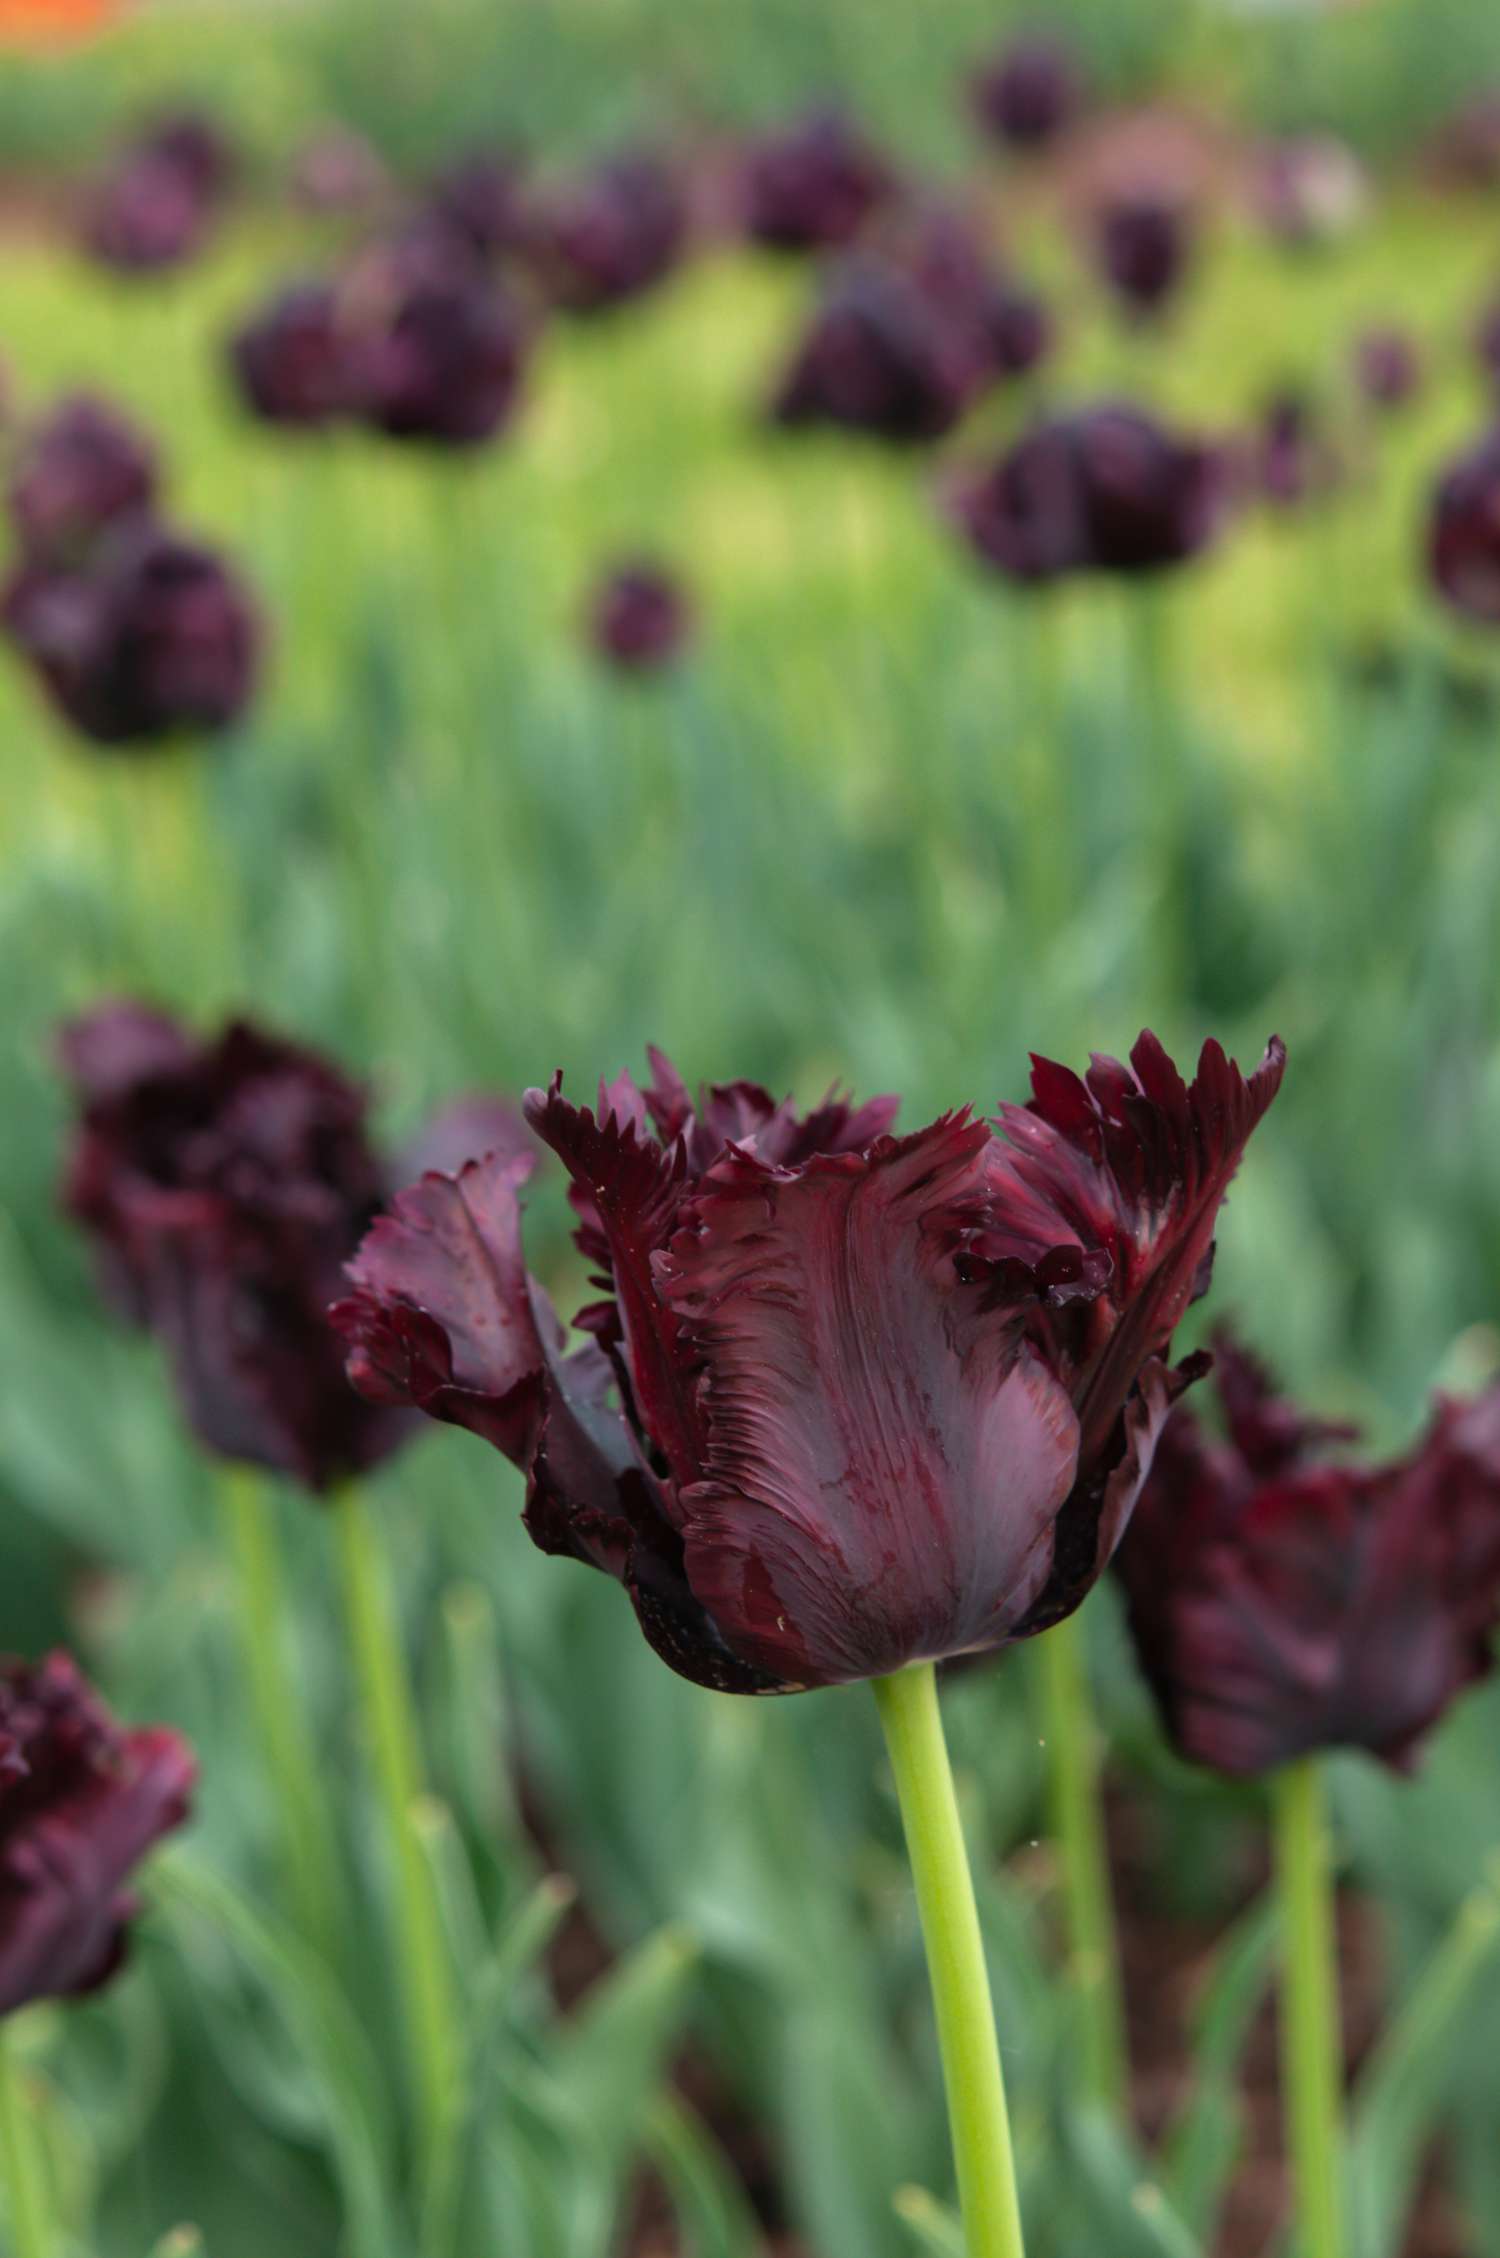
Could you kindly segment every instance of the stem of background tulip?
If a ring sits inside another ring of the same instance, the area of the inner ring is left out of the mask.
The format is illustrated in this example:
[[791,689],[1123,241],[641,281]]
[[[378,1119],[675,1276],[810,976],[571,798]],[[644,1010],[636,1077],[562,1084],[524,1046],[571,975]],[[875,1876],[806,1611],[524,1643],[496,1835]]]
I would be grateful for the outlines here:
[[933,1995],[960,2201],[969,2258],[1023,2258],[1023,2240],[1004,2084],[982,1937],[940,1713],[934,1667],[928,1662],[873,1682],[904,1824]]
[[41,2152],[35,2116],[26,2095],[11,2027],[0,2025],[0,2143],[6,2187],[9,2226],[14,2258],[53,2258],[57,2240],[49,2200],[45,2164]]
[[1307,1758],[1283,1768],[1272,1783],[1273,1817],[1283,1960],[1280,2012],[1284,2109],[1300,2231],[1298,2246],[1304,2258],[1344,2258],[1346,2239],[1343,2197],[1342,2089],[1343,2067],[1330,1844],[1322,1772],[1317,1758]]
[[333,1947],[338,1894],[337,1863],[328,1818],[328,1806],[306,1730],[305,1716],[286,1656],[287,1613],[274,1517],[275,1503],[262,1479],[249,1467],[233,1464],[224,1468],[220,1486],[229,1543],[235,1567],[240,1632],[245,1671],[267,1769],[277,1803],[288,1892],[305,1938],[326,1954]]
[[1144,978],[1159,1011],[1185,1008],[1188,967],[1187,833],[1188,822],[1180,713],[1176,708],[1172,642],[1171,590],[1158,587],[1128,589],[1135,717],[1139,735],[1135,773],[1141,778],[1139,844],[1145,894],[1152,903]]
[[434,1877],[415,1826],[415,1807],[422,1791],[420,1749],[411,1691],[401,1650],[389,1581],[375,1528],[362,1497],[351,1484],[333,1502],[350,1639],[371,1762],[383,1806],[395,1884],[397,1968],[413,2055],[421,2158],[429,2164],[442,2147],[455,2105],[458,2046],[451,1969]]
[[1118,1945],[1100,1791],[1100,1743],[1089,1690],[1079,1617],[1064,1619],[1035,1641],[1046,1757],[1049,1825],[1060,1866],[1070,1972],[1079,2006],[1085,2076],[1090,2097],[1120,2113],[1129,2106],[1129,2066]]

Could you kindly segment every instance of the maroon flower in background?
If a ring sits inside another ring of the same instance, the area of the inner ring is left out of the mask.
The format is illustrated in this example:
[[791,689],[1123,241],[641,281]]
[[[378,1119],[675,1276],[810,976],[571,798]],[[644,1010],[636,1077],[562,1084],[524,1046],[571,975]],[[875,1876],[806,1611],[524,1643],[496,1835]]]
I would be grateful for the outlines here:
[[19,650],[32,664],[58,711],[82,733],[100,744],[130,746],[158,741],[181,731],[221,730],[240,715],[254,689],[261,634],[255,607],[227,566],[212,551],[149,522],[121,524],[80,567],[24,563],[0,599],[0,616]]
[[636,297],[663,279],[678,262],[687,232],[687,210],[679,187],[670,170],[648,155],[630,155],[612,160],[541,201],[528,217],[527,250],[546,295],[560,307],[578,314],[602,311]]
[[353,350],[333,286],[319,281],[303,281],[282,289],[238,330],[230,342],[230,362],[243,399],[257,417],[266,422],[305,428],[322,426],[348,412],[357,400],[357,385]]
[[996,376],[1015,379],[1029,374],[1049,356],[1054,342],[1054,323],[1045,302],[1033,292],[1018,286],[1002,284],[992,292],[986,314],[986,336]]
[[606,575],[595,590],[588,609],[589,640],[600,655],[625,672],[648,673],[660,669],[677,657],[692,631],[692,609],[681,587],[671,575],[646,559],[621,565]]
[[969,309],[958,315],[919,278],[891,261],[870,259],[849,263],[832,278],[774,399],[772,414],[782,425],[832,424],[898,443],[918,443],[941,437],[954,426],[982,388],[991,369],[987,341],[977,330]]
[[518,1198],[528,1164],[498,1161],[423,1180],[375,1225],[349,1270],[354,1292],[335,1312],[356,1384],[378,1403],[409,1404],[480,1434],[527,1472],[526,1525],[539,1547],[598,1566],[626,1584],[647,1640],[682,1675],[729,1692],[792,1691],[886,1673],[915,1660],[990,1649],[1044,1629],[1078,1605],[1117,1545],[1167,1409],[1198,1368],[1165,1363],[1175,1323],[1207,1281],[1215,1218],[1246,1141],[1280,1084],[1279,1043],[1249,1082],[1210,1044],[1189,1089],[1149,1035],[1126,1065],[1097,1058],[1086,1080],[1037,1061],[1032,1105],[1003,1109],[998,1133],[963,1111],[902,1139],[889,1135],[893,1099],[855,1109],[834,1095],[806,1118],[746,1082],[711,1088],[696,1101],[659,1053],[644,1093],[627,1077],[601,1088],[597,1112],[570,1106],[555,1083],[527,1097],[528,1119],[572,1175],[579,1243],[605,1296],[578,1316],[585,1343],[574,1349],[523,1262]]
[[164,120],[127,148],[94,189],[83,223],[84,247],[100,262],[125,271],[152,271],[181,263],[200,249],[229,184],[233,166],[229,146],[211,120],[187,114]]
[[353,273],[348,293],[350,367],[358,411],[366,421],[393,438],[458,446],[480,444],[497,434],[515,409],[525,364],[527,339],[519,311],[505,288],[429,233],[378,249]]
[[1313,401],[1301,391],[1289,389],[1277,393],[1268,403],[1249,447],[1250,468],[1260,494],[1277,508],[1293,509],[1325,495],[1338,485],[1341,473],[1340,459]]
[[1186,561],[1208,546],[1220,527],[1229,493],[1225,462],[1215,448],[1170,434],[1142,412],[1117,403],[1038,423],[988,470],[959,484],[952,506],[957,521],[981,560],[1018,582],[1043,583],[1075,573],[1135,574],[1156,572]]
[[1389,324],[1370,327],[1355,338],[1352,355],[1353,376],[1362,395],[1376,407],[1390,410],[1404,405],[1418,393],[1423,380],[1422,354],[1409,332]]
[[84,393],[63,399],[24,436],[8,482],[7,503],[23,551],[30,560],[63,563],[86,552],[105,527],[148,512],[155,498],[159,476],[155,445],[122,413],[106,401]]
[[1433,168],[1440,177],[1460,187],[1488,189],[1500,182],[1500,90],[1490,87],[1467,102],[1442,123],[1432,142],[1430,153]]
[[1116,1566],[1128,1593],[1135,1644],[1173,1743],[1184,1757],[1229,1774],[1255,1774],[1321,1749],[1356,1746],[1403,1768],[1458,1693],[1492,1668],[1491,1637],[1500,1613],[1500,1388],[1466,1405],[1440,1399],[1427,1434],[1407,1457],[1374,1467],[1324,1464],[1320,1452],[1352,1431],[1311,1421],[1275,1394],[1263,1368],[1227,1339],[1214,1347],[1228,1434],[1213,1441],[1186,1410],[1170,1419]]
[[178,1734],[164,1728],[123,1731],[66,1654],[56,1651],[38,1663],[0,1660],[0,2016],[36,2000],[88,1993],[108,1981],[124,1962],[135,1903],[128,1886],[132,1871],[155,1844],[186,1821],[196,1770],[192,1753]]
[[775,249],[796,251],[838,248],[848,243],[895,187],[895,174],[884,156],[837,110],[818,111],[755,144],[744,157],[739,190],[745,233],[755,241]]
[[221,126],[202,112],[181,111],[159,119],[143,136],[135,152],[174,166],[204,197],[221,199],[230,188],[236,167],[235,154]]
[[1156,193],[1138,192],[1113,198],[1095,217],[1095,250],[1100,273],[1126,311],[1138,319],[1158,316],[1183,283],[1191,249],[1191,219],[1181,203]]
[[1500,303],[1491,303],[1485,307],[1474,327],[1473,338],[1474,350],[1488,383],[1495,392],[1500,393]]
[[1477,445],[1454,461],[1441,476],[1433,496],[1428,531],[1428,559],[1431,576],[1438,593],[1454,611],[1488,626],[1500,625],[1500,428],[1489,432]]
[[291,175],[294,199],[312,214],[343,215],[368,211],[379,199],[387,184],[386,170],[377,152],[362,136],[344,127],[327,127],[313,136],[297,154]]
[[429,185],[424,206],[428,218],[475,257],[489,261],[521,246],[525,235],[525,220],[521,197],[522,166],[515,156],[507,152],[473,149],[439,171]]
[[1075,119],[1082,105],[1082,84],[1076,60],[1064,42],[1042,32],[1018,38],[974,73],[970,91],[971,107],[981,128],[995,140],[1018,151],[1035,151],[1052,143]]

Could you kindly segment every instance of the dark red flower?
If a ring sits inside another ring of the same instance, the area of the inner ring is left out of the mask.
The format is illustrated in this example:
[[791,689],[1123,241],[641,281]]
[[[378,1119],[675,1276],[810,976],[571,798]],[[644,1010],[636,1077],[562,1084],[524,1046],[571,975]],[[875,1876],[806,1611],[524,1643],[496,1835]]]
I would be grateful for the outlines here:
[[1191,247],[1191,229],[1188,214],[1180,203],[1154,193],[1139,192],[1114,198],[1095,217],[1096,254],[1101,274],[1125,309],[1137,318],[1159,315],[1184,281]]
[[128,417],[108,402],[86,393],[64,398],[23,437],[8,483],[7,500],[21,547],[29,559],[63,563],[85,552],[105,527],[150,511],[158,485],[156,448]]
[[1433,497],[1428,530],[1428,562],[1435,588],[1452,609],[1485,625],[1500,625],[1500,431],[1498,427],[1450,465],[1440,478]]
[[126,272],[152,272],[184,262],[201,248],[211,219],[211,207],[199,189],[175,164],[152,155],[134,155],[117,167],[97,187],[84,222],[84,247],[101,263]]
[[1380,409],[1391,409],[1404,405],[1416,395],[1422,384],[1423,366],[1421,353],[1410,333],[1394,325],[1384,324],[1367,328],[1354,341],[1352,359],[1354,378],[1364,397]]
[[40,1999],[89,1993],[110,1979],[124,1960],[135,1903],[128,1886],[132,1871],[154,1845],[186,1820],[197,1767],[182,1737],[166,1728],[123,1731],[65,1653],[58,1652],[33,1665],[11,1658],[0,1666],[0,2016]]
[[210,117],[199,111],[181,111],[159,118],[135,144],[136,152],[173,165],[205,198],[221,199],[231,185],[236,167],[235,153],[223,129]]
[[347,301],[351,361],[359,413],[377,428],[395,438],[467,447],[488,440],[505,424],[516,406],[528,344],[521,315],[507,291],[441,238],[427,232],[382,247],[365,260],[351,278]]
[[270,423],[303,427],[322,426],[350,411],[357,399],[357,377],[353,345],[341,314],[336,290],[321,281],[303,281],[282,289],[235,334],[230,343],[230,362],[244,400],[256,416]]
[[1278,392],[1268,403],[1249,445],[1250,466],[1258,491],[1269,502],[1280,509],[1294,509],[1327,494],[1340,483],[1341,462],[1314,403],[1305,393],[1291,389]]
[[478,259],[489,260],[520,247],[526,233],[521,194],[522,168],[518,159],[507,152],[475,149],[441,169],[429,185],[425,201],[426,216]]
[[591,642],[600,655],[625,672],[650,673],[667,665],[679,654],[691,632],[693,612],[681,587],[672,576],[648,561],[634,561],[612,570],[597,584],[588,609],[588,629]]
[[686,237],[687,213],[682,194],[670,170],[650,156],[632,155],[612,160],[541,201],[529,216],[527,249],[546,293],[555,304],[577,314],[603,311],[639,295],[663,279],[677,263]]
[[832,424],[901,444],[928,441],[949,432],[976,396],[989,372],[986,347],[968,319],[960,319],[919,280],[890,261],[865,260],[847,265],[832,279],[773,401],[774,418],[785,425]]
[[1082,85],[1077,63],[1070,49],[1061,41],[1043,32],[1017,38],[975,73],[971,85],[971,105],[980,127],[994,139],[1016,150],[1032,151],[1049,145],[1073,122],[1081,107]]
[[1500,91],[1491,86],[1467,101],[1441,123],[1431,143],[1430,156],[1434,171],[1442,178],[1464,188],[1489,189],[1500,183]]
[[1041,583],[1076,573],[1134,574],[1155,572],[1186,561],[1210,544],[1222,522],[1230,492],[1225,463],[1217,449],[1173,436],[1142,412],[1123,405],[1108,404],[1037,424],[988,470],[958,483],[953,514],[982,561],[1020,582]]
[[79,567],[24,563],[0,599],[0,616],[20,651],[32,663],[57,709],[83,734],[104,745],[148,744],[182,731],[221,729],[240,715],[254,688],[261,634],[253,604],[227,566],[210,550],[148,522],[123,524]]
[[1000,285],[992,292],[986,312],[986,336],[996,374],[1004,379],[1025,376],[1042,363],[1053,348],[1054,324],[1045,302],[1033,292],[1013,285]]
[[1032,1106],[1004,1109],[998,1132],[960,1112],[898,1140],[889,1098],[855,1110],[835,1095],[806,1119],[746,1082],[691,1095],[659,1053],[644,1093],[627,1077],[601,1088],[597,1112],[567,1104],[558,1084],[527,1097],[528,1119],[572,1175],[579,1241],[603,1296],[577,1319],[588,1343],[574,1351],[522,1259],[518,1196],[528,1164],[498,1161],[422,1181],[376,1224],[349,1270],[355,1291],[334,1313],[363,1392],[470,1428],[525,1468],[528,1527],[539,1547],[602,1567],[625,1583],[650,1643],[686,1677],[731,1692],[791,1691],[885,1673],[917,1659],[990,1649],[1045,1628],[1078,1605],[1117,1545],[1167,1409],[1197,1370],[1165,1363],[1174,1325],[1207,1278],[1216,1215],[1247,1138],[1280,1084],[1279,1043],[1248,1083],[1211,1044],[1189,1089],[1153,1038],[1143,1035],[1129,1067],[1098,1058],[1086,1079],[1037,1061]]
[[1317,1750],[1355,1746],[1403,1768],[1457,1694],[1492,1668],[1491,1638],[1500,1614],[1500,1388],[1468,1404],[1440,1400],[1428,1432],[1408,1457],[1373,1467],[1321,1463],[1319,1453],[1352,1431],[1311,1420],[1276,1395],[1263,1369],[1229,1340],[1215,1348],[1227,1435],[1214,1441],[1186,1410],[1170,1419],[1117,1565],[1128,1595],[1135,1643],[1173,1743],[1186,1758],[1230,1774],[1256,1774]]
[[1500,392],[1500,303],[1491,303],[1484,308],[1475,325],[1473,335],[1474,350],[1487,381],[1493,390]]
[[745,156],[739,187],[745,233],[770,248],[798,251],[837,248],[847,244],[895,187],[895,174],[883,155],[840,112],[822,109],[755,144]]

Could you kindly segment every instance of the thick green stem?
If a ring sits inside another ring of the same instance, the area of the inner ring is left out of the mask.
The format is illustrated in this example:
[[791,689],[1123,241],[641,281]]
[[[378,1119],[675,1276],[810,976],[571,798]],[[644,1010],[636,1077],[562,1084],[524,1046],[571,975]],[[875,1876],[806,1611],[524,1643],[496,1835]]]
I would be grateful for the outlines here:
[[1331,1854],[1323,1781],[1318,1760],[1310,1757],[1283,1768],[1273,1784],[1276,1866],[1282,1928],[1283,1971],[1280,2007],[1284,2112],[1295,2187],[1301,2258],[1345,2258],[1342,2117],[1343,2068]]
[[395,1889],[396,1961],[412,2055],[420,2151],[425,2169],[432,2168],[446,2141],[455,2105],[459,2050],[451,1963],[433,1874],[417,1829],[416,1810],[422,1790],[420,1747],[389,1582],[375,1527],[362,1498],[350,1487],[334,1503],[350,1641],[373,1772],[383,1808]]
[[1035,1642],[1047,1770],[1049,1825],[1059,1862],[1066,1923],[1069,1970],[1079,2006],[1084,2070],[1089,2095],[1113,2110],[1124,2111],[1129,2105],[1129,2067],[1118,1944],[1100,1792],[1100,1742],[1092,1711],[1079,1618],[1065,1619]]
[[57,2239],[35,2116],[26,2095],[11,2028],[0,2028],[0,2151],[3,2161],[13,2258],[55,2258]]
[[1023,2258],[1023,2241],[1007,2107],[983,1942],[942,1726],[933,1665],[924,1663],[873,1683],[895,1780],[928,1959],[960,2200],[969,2258]]
[[327,1955],[334,1945],[339,1888],[337,1863],[325,1790],[320,1782],[303,1707],[286,1652],[287,1612],[272,1498],[260,1477],[247,1467],[228,1466],[220,1483],[227,1534],[234,1565],[241,1645],[253,1712],[276,1804],[289,1899],[305,1939]]

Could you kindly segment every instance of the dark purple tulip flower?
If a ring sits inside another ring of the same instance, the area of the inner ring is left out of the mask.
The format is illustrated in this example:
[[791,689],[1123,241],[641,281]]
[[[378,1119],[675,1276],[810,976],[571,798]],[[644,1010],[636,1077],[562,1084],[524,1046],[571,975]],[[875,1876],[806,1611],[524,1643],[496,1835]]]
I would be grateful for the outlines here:
[[153,272],[185,262],[201,249],[213,215],[211,201],[187,172],[167,158],[143,151],[128,156],[99,183],[85,218],[83,239],[85,247],[98,262],[125,272]]
[[1191,221],[1181,203],[1153,193],[1140,192],[1113,198],[1095,217],[1095,248],[1100,272],[1124,309],[1135,318],[1157,317],[1183,283],[1191,250]]
[[1128,1595],[1136,1646],[1174,1746],[1188,1759],[1229,1774],[1257,1774],[1324,1748],[1357,1747],[1403,1769],[1458,1693],[1492,1668],[1492,1635],[1500,1616],[1500,1388],[1466,1404],[1440,1400],[1427,1433],[1407,1457],[1375,1466],[1324,1463],[1321,1454],[1350,1430],[1326,1428],[1277,1397],[1263,1369],[1230,1341],[1215,1348],[1227,1435],[1212,1440],[1186,1410],[1169,1420],[1117,1565]]
[[1028,375],[1048,357],[1054,342],[1054,323],[1045,302],[1032,291],[1004,283],[992,291],[986,313],[986,336],[996,376],[1010,380]]
[[975,72],[971,86],[971,103],[976,120],[987,135],[1012,149],[1029,152],[1048,146],[1074,121],[1082,105],[1082,84],[1076,60],[1065,43],[1043,32],[1018,38]]
[[333,285],[306,280],[281,290],[235,334],[230,343],[230,361],[242,398],[261,421],[307,428],[323,426],[349,412],[357,401],[354,351]]
[[513,154],[474,149],[442,169],[429,184],[424,208],[429,219],[480,260],[490,260],[519,247],[524,238],[525,224],[521,198],[522,167]]
[[744,158],[739,193],[745,232],[753,240],[770,248],[792,251],[832,249],[846,245],[895,188],[895,174],[883,155],[840,112],[824,109],[753,145]]
[[239,716],[253,692],[262,637],[256,609],[231,571],[214,552],[149,522],[123,524],[81,567],[23,564],[0,600],[0,616],[16,645],[35,669],[55,706],[81,733],[101,744],[133,747],[182,732],[221,730]]
[[1491,86],[1472,98],[1445,120],[1431,143],[1431,161],[1438,175],[1461,188],[1492,189],[1500,180],[1500,91]]
[[891,262],[869,260],[850,265],[832,279],[775,397],[772,414],[782,425],[829,424],[863,432],[894,443],[918,443],[941,437],[954,426],[982,388],[990,369],[984,344],[971,319],[959,317],[911,274]]
[[1340,462],[1314,402],[1300,390],[1282,390],[1269,401],[1250,446],[1250,465],[1260,495],[1278,509],[1294,509],[1329,493],[1340,481]]
[[623,564],[607,574],[595,589],[588,610],[589,639],[596,651],[614,667],[627,673],[650,674],[670,664],[680,653],[692,632],[692,609],[682,588],[672,575],[645,559]]
[[1500,303],[1492,303],[1485,308],[1475,325],[1473,335],[1474,350],[1487,380],[1494,391],[1500,394]]
[[1284,1060],[1277,1043],[1248,1083],[1211,1043],[1189,1089],[1152,1036],[1142,1036],[1130,1066],[1097,1058],[1086,1080],[1037,1061],[1031,1106],[1004,1108],[998,1130],[960,1111],[901,1139],[889,1134],[895,1100],[854,1108],[835,1094],[805,1118],[746,1082],[691,1094],[659,1053],[645,1092],[626,1077],[601,1088],[596,1112],[566,1103],[558,1082],[527,1097],[528,1119],[571,1174],[579,1242],[604,1297],[580,1314],[574,1347],[523,1262],[518,1198],[527,1163],[499,1161],[420,1181],[376,1224],[350,1268],[353,1292],[334,1317],[351,1344],[350,1375],[378,1403],[409,1404],[478,1433],[526,1471],[528,1530],[540,1548],[600,1567],[626,1585],[647,1640],[683,1676],[726,1692],[789,1692],[881,1675],[915,1661],[989,1650],[1044,1629],[1077,1607],[1118,1544],[1168,1408],[1198,1369],[1166,1363],[1173,1327],[1206,1281],[1216,1215],[1247,1138],[1276,1092]]
[[1423,377],[1422,354],[1410,333],[1394,325],[1383,324],[1365,329],[1354,341],[1352,360],[1355,380],[1362,395],[1376,407],[1390,410],[1405,405],[1419,392]]
[[154,1845],[186,1821],[197,1768],[185,1740],[167,1728],[122,1731],[67,1654],[54,1652],[38,1663],[0,1660],[0,2017],[40,1999],[88,1994],[108,1981],[123,1964],[136,1905],[129,1887],[132,1872]]
[[953,514],[981,560],[1016,581],[1039,584],[1077,573],[1151,574],[1187,561],[1208,546],[1219,529],[1227,503],[1229,481],[1222,455],[1207,445],[1172,435],[1142,412],[1123,405],[1107,404],[1037,424],[986,472],[959,485]]
[[1438,482],[1432,502],[1428,533],[1428,565],[1435,588],[1447,604],[1458,613],[1488,626],[1500,626],[1500,431],[1499,427],[1448,466]]
[[235,154],[222,128],[203,112],[182,111],[159,119],[140,139],[135,152],[173,165],[206,199],[221,199],[230,187],[236,167]]
[[529,217],[528,250],[547,296],[560,307],[581,314],[603,311],[639,295],[663,279],[679,260],[687,230],[687,210],[673,173],[650,155],[629,155],[607,163],[543,200]]
[[366,421],[393,438],[453,446],[477,445],[493,437],[509,419],[517,402],[528,344],[520,312],[502,285],[428,235],[395,244],[367,261],[352,280],[349,308],[352,363],[359,411]]
[[64,399],[24,436],[10,476],[6,498],[21,547],[28,560],[64,563],[83,556],[105,528],[149,512],[157,491],[158,465],[155,446],[124,414],[107,402],[86,393]]

